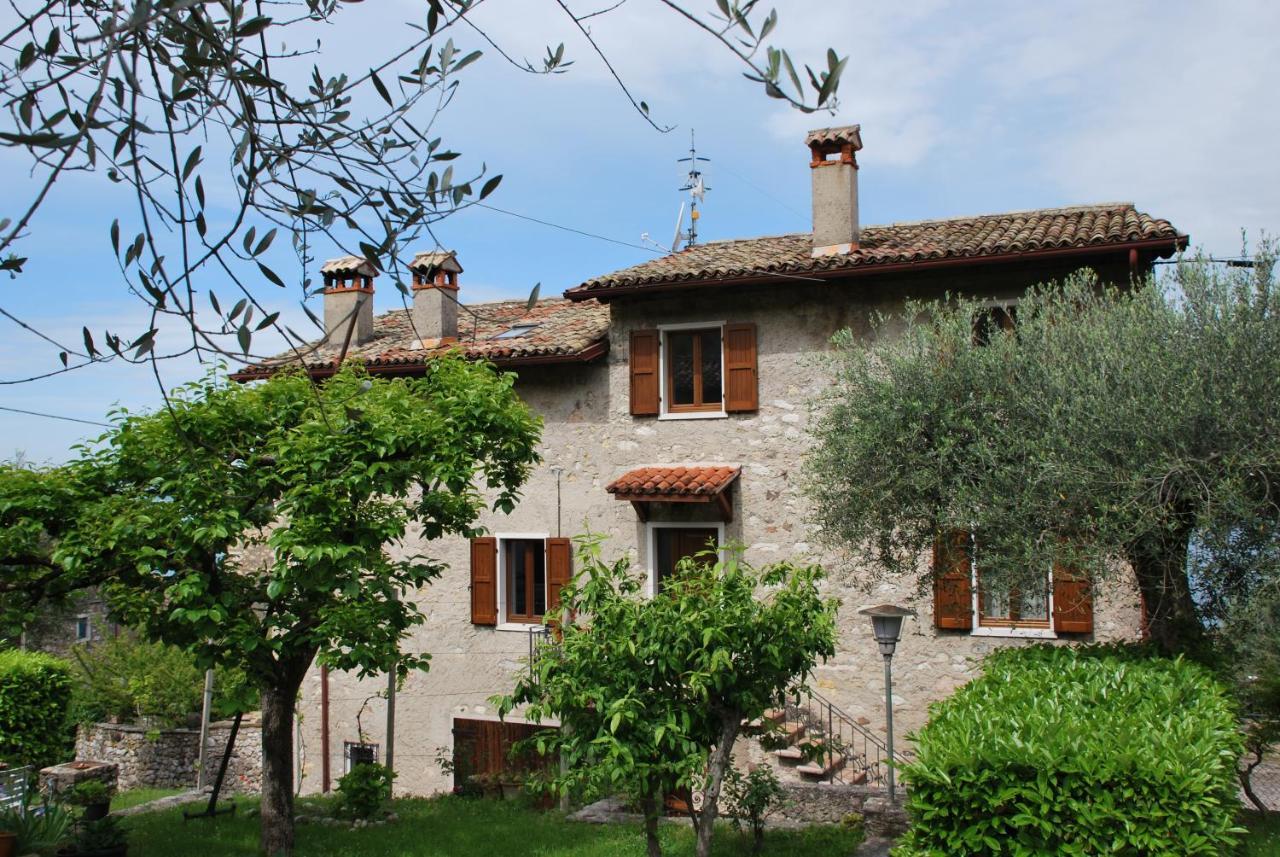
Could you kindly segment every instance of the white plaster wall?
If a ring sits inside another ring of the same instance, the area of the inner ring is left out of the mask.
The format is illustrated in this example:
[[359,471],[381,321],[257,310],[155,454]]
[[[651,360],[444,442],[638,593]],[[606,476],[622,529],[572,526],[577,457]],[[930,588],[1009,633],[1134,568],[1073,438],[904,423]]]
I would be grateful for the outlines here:
[[[696,296],[679,296],[614,305],[610,353],[594,365],[542,367],[523,371],[517,390],[546,423],[541,448],[544,462],[525,487],[523,500],[510,516],[487,515],[482,522],[490,531],[557,534],[556,465],[562,467],[559,511],[560,533],[569,537],[587,530],[608,535],[608,554],[628,553],[642,566],[648,563],[643,529],[630,504],[613,500],[603,489],[615,476],[637,466],[699,462],[740,464],[743,472],[734,490],[734,520],[726,528],[726,539],[745,545],[747,559],[758,564],[787,558],[820,562],[830,571],[829,592],[840,599],[838,655],[817,670],[814,688],[856,718],[864,718],[876,729],[883,721],[883,666],[865,620],[855,608],[870,601],[910,603],[920,619],[908,622],[895,662],[895,720],[899,736],[923,724],[929,702],[945,697],[973,675],[976,662],[995,647],[1025,642],[934,630],[931,600],[916,591],[915,582],[869,584],[869,573],[817,543],[809,523],[799,479],[806,442],[807,404],[827,383],[815,356],[826,349],[830,334],[846,325],[865,335],[871,311],[896,307],[912,283],[877,285],[865,282],[851,285],[791,283],[767,288],[724,287]],[[452,787],[434,760],[439,751],[450,752],[453,717],[495,718],[490,696],[508,691],[528,649],[527,634],[470,625],[468,543],[461,538],[425,545],[410,541],[403,549],[424,552],[449,564],[446,575],[416,595],[427,620],[406,647],[433,655],[430,673],[412,676],[398,697],[395,765],[398,792],[425,794]],[[627,349],[631,329],[702,320],[753,321],[758,325],[760,411],[713,420],[664,421],[629,416]],[[331,780],[341,776],[343,740],[357,741],[356,714],[365,699],[385,689],[385,677],[361,682],[348,675],[330,674]],[[1105,587],[1095,606],[1095,640],[1134,637],[1140,616],[1136,589],[1123,582]],[[314,669],[305,682],[301,701],[302,785],[305,792],[320,790],[319,673]],[[384,744],[385,701],[374,699],[362,719],[367,739]],[[1014,271],[1004,278],[985,277],[982,287],[993,295],[1016,293],[1023,283]],[[935,293],[955,283],[914,284]]]

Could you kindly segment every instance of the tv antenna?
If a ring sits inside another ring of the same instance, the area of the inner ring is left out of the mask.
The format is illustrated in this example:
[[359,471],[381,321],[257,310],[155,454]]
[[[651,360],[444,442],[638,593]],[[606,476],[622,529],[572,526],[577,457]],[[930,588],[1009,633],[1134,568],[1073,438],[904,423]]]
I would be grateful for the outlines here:
[[[691,129],[691,143],[688,157],[679,159],[677,163],[687,163],[689,166],[685,184],[678,190],[689,193],[690,197],[687,203],[682,202],[676,225],[671,251],[676,252],[681,239],[685,239],[687,249],[695,244],[697,239],[697,223],[700,216],[697,205],[704,199],[706,191],[711,190],[705,183],[699,163],[709,163],[709,158],[697,156],[694,133]],[[682,234],[683,221],[686,204],[689,210],[690,223],[687,231]]]

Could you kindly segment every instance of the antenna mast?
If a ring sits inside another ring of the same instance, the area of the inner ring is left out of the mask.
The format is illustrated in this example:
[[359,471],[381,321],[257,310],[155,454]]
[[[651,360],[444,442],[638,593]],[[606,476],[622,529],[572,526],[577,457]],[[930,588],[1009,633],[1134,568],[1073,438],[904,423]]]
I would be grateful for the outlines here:
[[[700,216],[698,206],[709,189],[706,185],[698,163],[709,163],[709,158],[697,156],[694,135],[691,129],[691,142],[688,157],[679,159],[677,163],[688,163],[689,167],[685,185],[678,190],[689,193],[690,226],[683,236],[686,242],[686,249],[693,246],[697,239],[697,223]],[[678,221],[676,243],[681,238]]]

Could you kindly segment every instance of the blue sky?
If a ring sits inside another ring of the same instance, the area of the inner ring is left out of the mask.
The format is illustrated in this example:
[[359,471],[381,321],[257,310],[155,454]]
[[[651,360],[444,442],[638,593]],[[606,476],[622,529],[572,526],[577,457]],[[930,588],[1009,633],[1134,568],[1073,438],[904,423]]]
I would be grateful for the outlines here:
[[[1275,231],[1280,222],[1280,169],[1271,142],[1280,136],[1274,92],[1280,61],[1272,41],[1280,26],[1280,3],[1081,2],[1070,4],[971,2],[778,2],[780,24],[773,40],[816,62],[829,45],[850,56],[837,116],[804,116],[764,97],[725,51],[650,0],[630,0],[612,14],[592,19],[593,33],[658,121],[677,128],[659,135],[636,116],[595,57],[550,0],[487,0],[475,19],[516,56],[538,57],[547,43],[565,42],[574,64],[564,76],[524,76],[490,53],[467,71],[458,96],[436,126],[449,145],[506,177],[491,202],[500,207],[635,244],[644,232],[669,243],[680,198],[678,165],[696,128],[699,152],[712,158],[700,232],[705,240],[805,230],[810,226],[806,128],[861,122],[865,147],[860,156],[861,219],[866,224],[1125,199],[1191,233],[1193,243],[1219,256],[1239,253],[1241,229]],[[78,344],[81,326],[139,332],[146,327],[143,307],[124,292],[106,234],[117,213],[128,227],[129,200],[101,176],[75,175],[58,184],[19,251],[30,259],[24,275],[0,282],[0,307],[60,339]],[[465,302],[526,295],[536,281],[551,295],[591,277],[651,257],[644,251],[563,232],[489,211],[471,210],[445,222],[436,234],[460,255]],[[156,381],[148,368],[107,364],[32,383],[0,385],[0,405],[99,421],[115,405],[144,410],[159,403]],[[353,71],[367,67],[426,5],[416,0],[381,0],[344,7],[337,25],[319,33],[325,57],[351,57]],[[0,412],[0,457],[20,451],[34,461],[64,461],[73,443],[98,431],[90,426]],[[0,382],[60,368],[56,349],[0,317]],[[295,294],[264,287],[261,293],[296,330],[308,325]],[[30,185],[23,164],[8,152],[0,163],[11,206]],[[165,364],[163,382],[172,387],[201,371],[192,360]],[[387,286],[374,299],[379,312],[398,306],[400,296]],[[462,47],[484,47],[476,37],[458,33]],[[159,347],[181,334],[165,329]],[[211,274],[200,286],[219,288]]]

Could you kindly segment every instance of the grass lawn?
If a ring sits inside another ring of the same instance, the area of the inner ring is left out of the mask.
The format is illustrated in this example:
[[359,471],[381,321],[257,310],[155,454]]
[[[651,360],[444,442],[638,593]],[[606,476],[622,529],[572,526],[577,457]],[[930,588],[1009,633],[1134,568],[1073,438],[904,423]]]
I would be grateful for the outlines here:
[[1245,812],[1242,824],[1250,830],[1238,852],[1241,857],[1275,857],[1280,854],[1280,813],[1275,812],[1266,814],[1254,812]]
[[164,797],[180,794],[188,790],[182,789],[150,788],[140,788],[117,793],[111,800],[111,810],[115,811],[124,809]]
[[[509,802],[463,799],[449,796],[430,800],[416,799],[396,800],[397,823],[356,830],[307,824],[297,827],[297,854],[301,857],[499,857],[528,854],[532,857],[644,857],[644,837],[638,825],[596,825],[567,822],[558,813],[527,810]],[[180,810],[167,810],[127,818],[131,856],[257,857],[258,819],[236,816],[183,822]],[[792,831],[767,832],[763,854],[781,857],[849,857],[860,840],[860,834],[831,827]],[[663,850],[670,855],[692,855],[694,848],[692,829],[686,826],[662,825]],[[714,852],[721,857],[748,857],[751,840],[727,827],[717,831]]]

